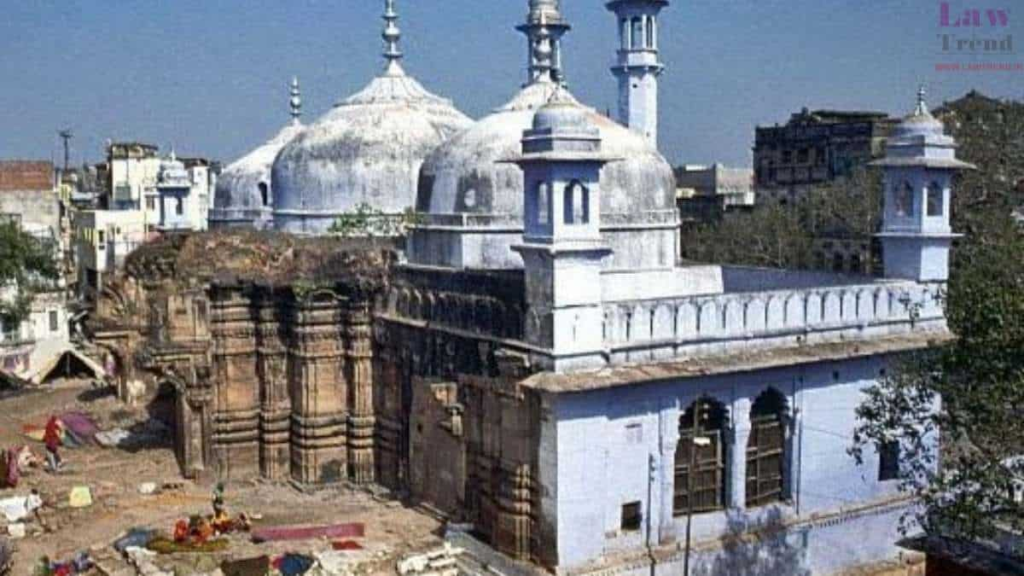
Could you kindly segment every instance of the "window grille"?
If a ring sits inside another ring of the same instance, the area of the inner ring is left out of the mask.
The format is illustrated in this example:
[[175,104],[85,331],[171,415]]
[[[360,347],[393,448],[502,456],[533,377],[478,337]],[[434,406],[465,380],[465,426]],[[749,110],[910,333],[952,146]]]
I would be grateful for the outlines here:
[[784,461],[786,456],[785,419],[786,406],[784,397],[775,390],[768,390],[755,401],[751,411],[751,431],[747,446],[746,463],[746,507],[756,507],[784,500]]
[[[726,417],[725,409],[722,405],[708,398],[702,398],[689,407],[680,419],[680,439],[675,453],[673,514],[677,516],[690,512],[701,513],[725,509],[725,471],[726,451],[723,440]],[[692,464],[693,474],[689,473]]]

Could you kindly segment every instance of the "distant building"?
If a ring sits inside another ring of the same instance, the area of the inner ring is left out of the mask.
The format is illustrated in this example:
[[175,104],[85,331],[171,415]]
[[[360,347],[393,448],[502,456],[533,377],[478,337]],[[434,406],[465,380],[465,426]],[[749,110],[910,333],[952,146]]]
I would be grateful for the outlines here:
[[136,142],[113,143],[108,146],[109,184],[109,200],[106,207],[112,210],[145,210],[148,222],[155,222],[159,220],[156,185],[161,163],[157,146]]
[[176,231],[200,231],[206,229],[209,209],[209,196],[210,184],[208,163],[194,163],[191,170],[187,169],[185,163],[177,159],[173,152],[171,156],[161,163],[157,184],[158,203],[159,209],[158,230],[165,232]]
[[[28,319],[16,325],[9,325],[0,318],[0,369],[28,378],[43,365],[69,345],[68,313],[63,278],[45,283],[34,299]],[[59,240],[61,228],[60,206],[52,163],[47,161],[0,161],[0,221],[17,223],[21,229],[53,248],[55,258],[61,258],[62,246]],[[4,286],[0,288],[0,299],[14,298],[13,287]]]
[[756,189],[763,199],[786,201],[795,199],[808,189],[850,174],[856,166],[865,164],[884,155],[886,140],[899,121],[881,112],[861,112],[826,110],[809,111],[805,107],[801,112],[793,114],[786,126],[756,127],[754,158]]
[[54,170],[53,163],[46,161],[16,161],[0,161],[0,216],[24,224],[30,224],[49,229],[56,234],[60,227],[60,214],[57,194],[55,190]]
[[742,168],[729,168],[717,163],[711,166],[695,165],[684,165],[675,170],[677,189],[677,201],[684,226],[689,222],[705,222],[719,219],[726,211],[738,209],[748,209],[754,206],[755,202],[753,170]]
[[147,225],[146,214],[139,210],[90,210],[77,213],[75,225],[75,247],[78,272],[79,294],[89,301],[102,289],[107,275],[112,273],[123,264],[128,254],[144,243],[147,237]]

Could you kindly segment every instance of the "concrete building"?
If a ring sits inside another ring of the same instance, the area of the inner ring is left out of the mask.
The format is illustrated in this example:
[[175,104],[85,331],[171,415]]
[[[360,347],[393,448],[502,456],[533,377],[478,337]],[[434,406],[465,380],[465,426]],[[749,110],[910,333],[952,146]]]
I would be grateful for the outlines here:
[[[942,305],[949,246],[949,172],[969,166],[955,160],[954,145],[921,102],[897,129],[898,142],[883,167],[891,185],[882,242],[897,246],[880,277],[678,264],[678,219],[672,170],[649,139],[579,103],[562,84],[552,43],[567,26],[557,0],[529,0],[526,30],[529,43],[528,82],[508,105],[439,144],[420,168],[417,220],[404,253],[362,248],[335,238],[303,239],[284,234],[196,237],[140,251],[130,270],[107,285],[93,330],[126,388],[141,382],[175,389],[176,446],[184,474],[198,479],[268,480],[320,485],[345,481],[405,492],[473,529],[453,536],[469,542],[477,538],[506,555],[563,574],[830,574],[897,557],[900,519],[913,503],[899,491],[900,446],[880,445],[859,464],[847,453],[860,399],[901,354],[943,344],[951,338]],[[393,1],[385,7],[387,55],[396,64]],[[396,188],[376,206],[382,211],[404,200],[407,189]],[[404,178],[406,167],[371,163],[382,174]],[[373,158],[340,160],[341,168]]]
[[60,208],[52,162],[42,161],[9,161],[0,161],[0,218],[48,230],[55,236],[60,232]]
[[178,160],[172,150],[171,156],[161,163],[156,187],[158,196],[159,210],[158,230],[165,232],[201,231],[207,229],[207,217],[209,209],[209,173],[208,166],[204,164],[194,164],[191,170],[186,168],[185,163]]
[[157,153],[159,149],[153,145],[135,142],[119,142],[108,145],[107,158],[110,178],[108,208],[112,210],[144,210],[148,222],[155,223],[159,221],[158,195],[156,187],[161,161]]
[[214,203],[209,216],[210,229],[241,228],[267,229],[272,224],[274,194],[271,175],[273,163],[281,149],[295,138],[304,128],[301,122],[302,101],[298,78],[293,78],[290,89],[290,109],[291,121],[270,140],[226,167],[217,181]]
[[79,294],[87,300],[93,300],[102,289],[108,277],[120,268],[129,254],[144,243],[148,237],[149,224],[146,212],[139,210],[85,210],[77,213],[74,225],[75,231],[75,247],[78,272]]
[[754,158],[756,190],[763,200],[789,201],[797,199],[807,190],[849,175],[854,167],[863,165],[884,155],[886,139],[898,121],[881,112],[859,112],[828,110],[810,111],[806,108],[792,115],[786,126],[758,127],[755,135]]
[[750,209],[755,205],[754,174],[751,169],[729,168],[717,163],[710,166],[686,165],[676,168],[677,201],[683,225],[719,220],[727,211]]
[[[0,369],[31,380],[44,365],[69,346],[68,314],[64,278],[42,284],[33,302],[28,319],[16,325],[7,325],[0,318]],[[5,222],[16,222],[20,228],[51,248],[55,259],[61,261],[63,253],[60,204],[52,162],[0,161],[0,218]],[[15,294],[13,287],[0,287],[0,298],[13,298]]]

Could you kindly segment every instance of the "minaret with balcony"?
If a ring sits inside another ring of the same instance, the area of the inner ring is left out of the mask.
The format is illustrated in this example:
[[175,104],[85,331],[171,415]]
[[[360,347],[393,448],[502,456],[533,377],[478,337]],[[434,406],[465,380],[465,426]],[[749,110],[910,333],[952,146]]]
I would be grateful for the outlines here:
[[618,119],[620,123],[642,134],[656,147],[658,139],[658,78],[665,68],[659,59],[658,36],[658,18],[661,10],[669,4],[668,0],[612,0],[605,6],[617,16],[620,45],[616,64],[611,68],[619,83]]

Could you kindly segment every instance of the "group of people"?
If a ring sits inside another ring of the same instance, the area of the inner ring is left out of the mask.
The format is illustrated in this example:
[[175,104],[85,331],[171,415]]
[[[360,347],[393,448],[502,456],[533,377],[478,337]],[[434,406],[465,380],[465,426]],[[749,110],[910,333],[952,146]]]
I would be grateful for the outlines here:
[[174,541],[179,544],[203,545],[215,536],[230,534],[234,532],[246,532],[250,530],[251,524],[245,513],[239,515],[237,519],[232,518],[227,511],[224,498],[224,487],[223,483],[218,483],[214,489],[212,497],[213,516],[197,516],[187,520],[182,519],[176,523],[174,531]]

